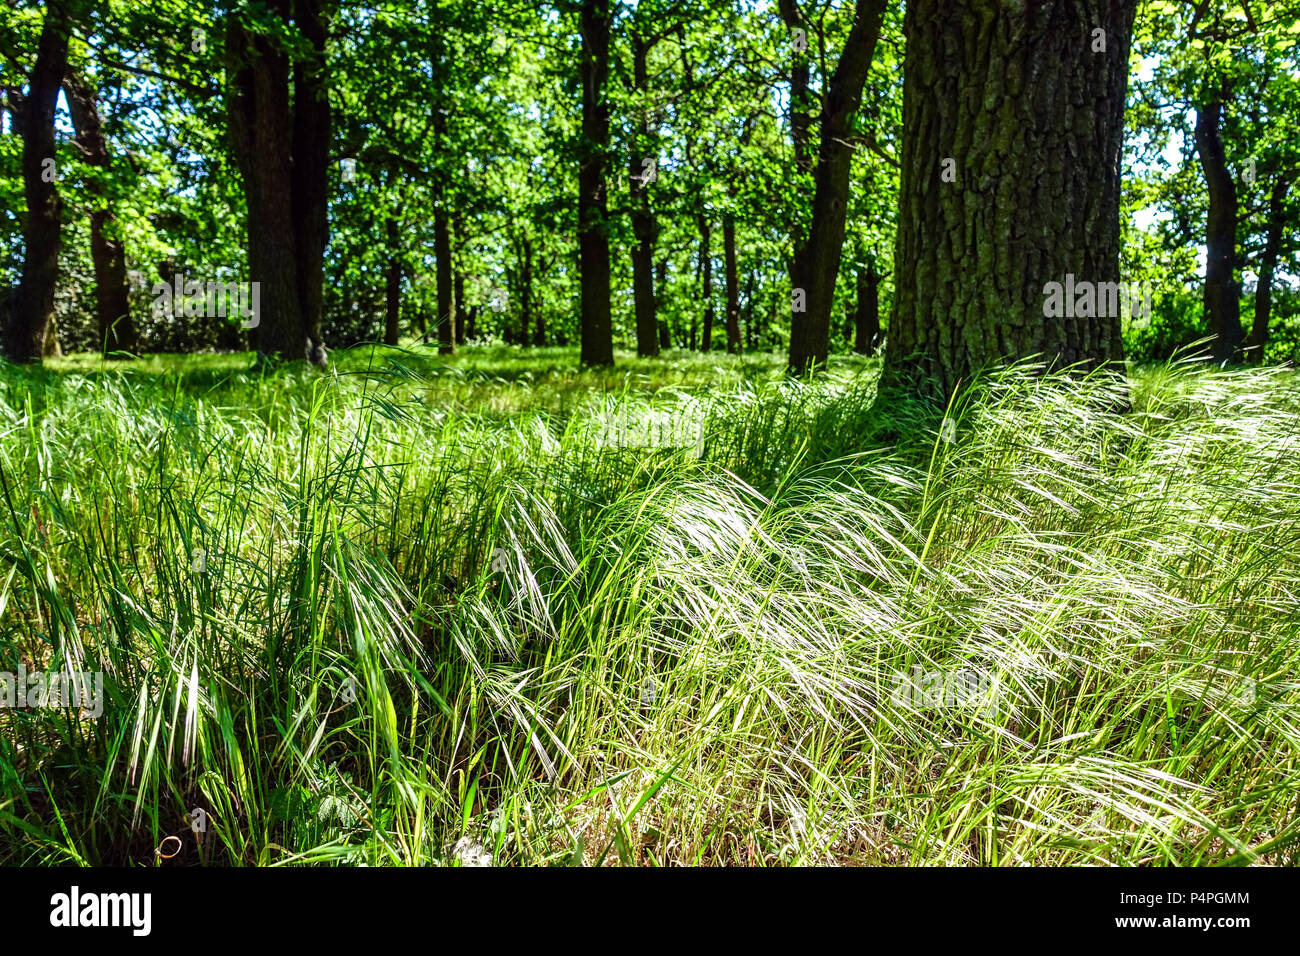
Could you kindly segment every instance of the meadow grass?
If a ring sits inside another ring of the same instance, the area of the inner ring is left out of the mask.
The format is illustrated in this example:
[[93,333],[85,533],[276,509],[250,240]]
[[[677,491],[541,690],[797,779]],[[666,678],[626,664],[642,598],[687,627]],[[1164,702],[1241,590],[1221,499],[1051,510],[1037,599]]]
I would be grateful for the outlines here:
[[[0,710],[0,863],[168,865],[419,864],[1295,864],[1297,857],[1300,529],[1300,376],[1284,368],[1220,371],[1186,363],[1134,369],[1126,382],[1009,370],[965,390],[947,410],[876,393],[877,363],[849,357],[815,382],[785,380],[780,355],[624,357],[613,371],[577,370],[575,349],[470,348],[451,360],[418,348],[336,353],[331,372],[250,370],[248,356],[157,357],[127,366],[74,355],[43,370],[0,368],[0,667],[104,672],[104,714],[45,708]],[[201,841],[186,823],[193,807],[208,814]]]

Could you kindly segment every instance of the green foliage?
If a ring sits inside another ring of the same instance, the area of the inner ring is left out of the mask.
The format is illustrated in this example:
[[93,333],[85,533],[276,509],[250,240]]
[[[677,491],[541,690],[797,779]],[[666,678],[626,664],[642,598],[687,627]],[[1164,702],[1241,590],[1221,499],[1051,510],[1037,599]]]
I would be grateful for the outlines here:
[[[1297,626],[1300,380],[1289,370],[1216,372],[1180,364],[1140,369],[1128,384],[1129,414],[1116,381],[1039,378],[1015,368],[956,398],[948,412],[894,397],[873,409],[875,363],[852,360],[811,386],[783,379],[781,356],[620,358],[621,369],[578,373],[572,351],[495,348],[444,361],[423,350],[340,353],[332,374],[248,372],[234,356],[160,361],[126,372],[74,357],[54,371],[6,369],[0,381],[1,546],[12,568],[0,583],[0,669],[68,664],[105,673],[108,699],[101,720],[55,710],[0,710],[0,859],[9,863],[150,863],[165,835],[183,837],[177,864],[775,863],[1122,864],[1296,863]],[[913,672],[977,672],[997,688],[997,707],[939,706],[897,691]],[[184,819],[197,806],[212,820],[201,850]]]

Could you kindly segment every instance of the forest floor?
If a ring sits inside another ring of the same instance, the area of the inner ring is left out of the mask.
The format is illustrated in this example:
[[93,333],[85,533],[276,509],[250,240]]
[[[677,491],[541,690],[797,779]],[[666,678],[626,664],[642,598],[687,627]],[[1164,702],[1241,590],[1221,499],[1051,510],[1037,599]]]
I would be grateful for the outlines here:
[[1213,370],[1189,364],[1133,368],[1126,384],[1007,372],[960,395],[946,412],[915,401],[875,402],[876,360],[841,357],[814,383],[785,380],[782,355],[670,354],[579,372],[576,349],[469,348],[450,360],[425,349],[335,352],[331,371],[249,371],[250,356],[151,357],[126,366],[77,355],[35,370],[0,367],[0,672],[56,667],[103,676],[101,706],[0,708],[0,863],[155,864],[228,864],[626,863],[1196,864],[1300,862],[1300,373],[1282,369]]

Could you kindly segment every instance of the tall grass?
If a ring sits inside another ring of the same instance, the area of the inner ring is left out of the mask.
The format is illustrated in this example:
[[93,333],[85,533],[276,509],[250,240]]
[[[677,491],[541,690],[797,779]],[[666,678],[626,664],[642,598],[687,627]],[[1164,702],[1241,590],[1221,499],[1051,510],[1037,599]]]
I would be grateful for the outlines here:
[[[446,364],[426,353],[353,353],[330,374],[171,368],[111,372],[75,362],[58,371],[0,369],[0,667],[103,671],[107,698],[102,717],[58,709],[0,710],[0,862],[35,864],[620,863],[1197,864],[1296,863],[1300,540],[1300,377],[1288,370],[1215,371],[1176,365],[1138,369],[1127,384],[1008,371],[961,394],[947,411],[904,400],[875,401],[875,365],[854,360],[817,383],[784,381],[777,358],[632,360],[613,373],[574,372],[568,351],[519,362],[503,350],[479,350]],[[979,701],[909,691],[899,675],[949,687],[954,674],[985,692]],[[200,839],[187,822],[195,807],[209,817]]]

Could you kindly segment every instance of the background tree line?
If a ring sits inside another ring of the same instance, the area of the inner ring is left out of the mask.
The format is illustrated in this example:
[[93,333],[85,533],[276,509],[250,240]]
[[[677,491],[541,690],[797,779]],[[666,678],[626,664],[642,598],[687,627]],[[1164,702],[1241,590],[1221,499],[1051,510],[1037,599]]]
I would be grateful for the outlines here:
[[[15,362],[86,349],[117,357],[151,351],[256,348],[264,357],[327,363],[327,348],[417,335],[449,354],[468,339],[497,339],[523,347],[580,344],[584,363],[612,364],[616,344],[650,357],[666,349],[787,349],[792,371],[808,371],[843,349],[872,354],[888,337],[887,365],[895,381],[918,373],[946,385],[990,362],[1027,355],[1090,367],[1132,357],[1163,357],[1208,335],[1217,361],[1293,358],[1300,342],[1296,313],[1300,5],[1289,2],[1047,2],[1022,11],[984,2],[641,2],[476,3],[418,0],[361,5],[339,0],[127,4],[121,0],[10,1],[0,8],[4,307],[4,352]],[[1147,280],[1157,290],[1149,327],[1105,316],[1043,319],[1042,286],[1069,273],[1096,281]],[[177,275],[261,283],[258,328],[152,309],[152,287]]]

